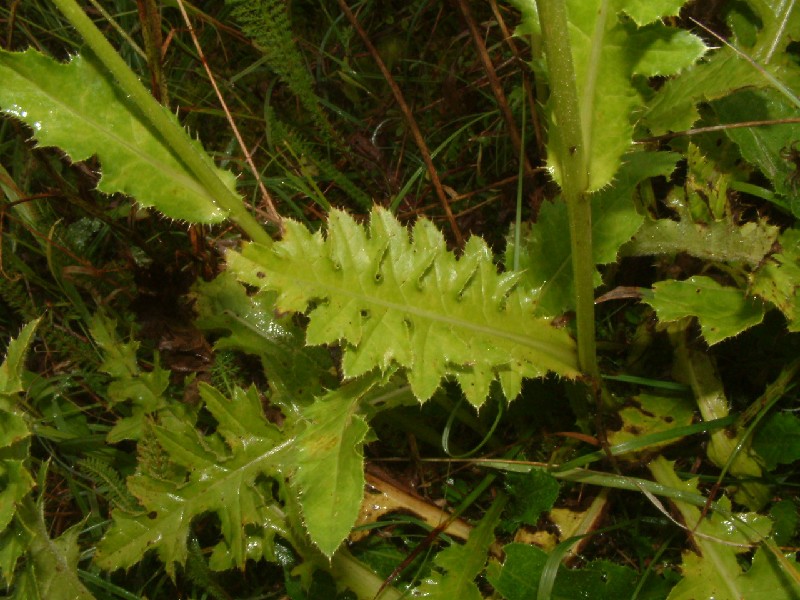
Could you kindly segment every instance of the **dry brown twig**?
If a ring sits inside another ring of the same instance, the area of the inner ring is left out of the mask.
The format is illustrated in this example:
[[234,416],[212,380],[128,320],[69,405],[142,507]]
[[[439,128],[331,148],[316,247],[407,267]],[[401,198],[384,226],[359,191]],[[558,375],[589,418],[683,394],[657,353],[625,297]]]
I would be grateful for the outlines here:
[[451,228],[456,244],[461,248],[464,243],[464,237],[457,224],[449,203],[448,197],[444,189],[436,169],[433,163],[431,155],[414,116],[401,91],[370,39],[347,4],[344,0],[338,0],[341,9],[361,38],[367,49],[387,82],[404,117],[422,157],[436,192]]
[[267,219],[277,225],[282,232],[282,220],[269,193],[260,177],[250,152],[245,143],[222,95],[206,59],[203,51],[187,13],[182,0],[177,1],[178,6],[202,63],[230,126],[256,181],[264,203],[266,207],[265,215]]

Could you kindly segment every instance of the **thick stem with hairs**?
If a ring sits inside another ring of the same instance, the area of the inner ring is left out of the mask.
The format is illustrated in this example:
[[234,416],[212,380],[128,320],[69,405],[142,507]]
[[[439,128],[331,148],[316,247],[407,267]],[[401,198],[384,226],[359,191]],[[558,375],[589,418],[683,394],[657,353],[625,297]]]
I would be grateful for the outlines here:
[[588,153],[584,143],[576,80],[569,37],[566,7],[564,0],[536,0],[540,20],[556,127],[548,135],[561,137],[560,156],[552,157],[560,164],[562,195],[568,206],[572,265],[576,298],[576,318],[579,366],[584,373],[599,383],[599,370],[596,356],[594,300],[591,206],[587,192],[589,177]]

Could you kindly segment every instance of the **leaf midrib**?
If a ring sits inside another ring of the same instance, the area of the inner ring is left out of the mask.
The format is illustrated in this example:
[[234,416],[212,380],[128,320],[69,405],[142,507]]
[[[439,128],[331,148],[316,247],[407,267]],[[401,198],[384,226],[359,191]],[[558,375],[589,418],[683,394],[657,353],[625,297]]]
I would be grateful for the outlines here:
[[547,342],[508,331],[446,315],[419,307],[412,304],[392,302],[363,292],[359,292],[322,281],[284,274],[288,278],[299,287],[306,290],[317,287],[329,292],[326,297],[344,296],[358,300],[366,304],[371,304],[399,312],[413,315],[437,323],[441,323],[465,330],[513,342],[545,354],[551,358],[557,360],[570,370],[577,370],[574,352],[560,344],[553,341]]

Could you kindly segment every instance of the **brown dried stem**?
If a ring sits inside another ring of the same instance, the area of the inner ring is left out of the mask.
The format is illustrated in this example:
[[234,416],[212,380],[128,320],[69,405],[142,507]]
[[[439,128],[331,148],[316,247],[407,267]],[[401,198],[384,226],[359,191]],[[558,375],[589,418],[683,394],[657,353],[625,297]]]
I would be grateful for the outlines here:
[[282,218],[276,209],[272,198],[260,177],[250,152],[245,143],[221,93],[203,52],[185,8],[182,0],[178,0],[178,5],[201,61],[231,128],[243,153],[245,159],[253,174],[261,193],[262,199],[266,207],[265,215],[267,219],[276,224],[282,232]]
[[496,100],[502,116],[506,124],[512,144],[518,156],[522,159],[526,174],[532,173],[533,169],[522,146],[521,136],[502,86],[477,25],[465,0],[458,0],[458,4],[469,30],[478,55],[482,63],[493,94]]

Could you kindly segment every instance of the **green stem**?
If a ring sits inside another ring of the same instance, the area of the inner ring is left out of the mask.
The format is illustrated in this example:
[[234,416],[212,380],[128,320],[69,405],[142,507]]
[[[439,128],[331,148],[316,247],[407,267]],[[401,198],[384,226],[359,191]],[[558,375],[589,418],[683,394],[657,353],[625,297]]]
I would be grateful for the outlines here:
[[213,163],[205,153],[199,152],[178,122],[169,114],[168,110],[157,102],[141,83],[135,74],[122,59],[103,35],[74,0],[53,0],[57,7],[82,37],[86,44],[114,77],[125,95],[133,102],[162,137],[169,147],[187,167],[201,184],[209,191],[221,208],[228,212],[231,219],[254,241],[267,245],[271,244],[271,238],[254,217],[248,212],[239,196],[231,192],[221,180],[214,173]]
[[595,334],[592,235],[591,205],[586,191],[589,183],[589,170],[587,150],[584,143],[577,87],[568,30],[567,12],[564,0],[536,0],[540,20],[556,125],[549,135],[560,136],[560,155],[553,157],[560,166],[562,194],[567,204],[570,230],[572,264],[576,301],[576,318],[579,366],[584,373],[599,381],[599,369],[597,364]]
[[359,599],[398,600],[404,595],[398,590],[390,586],[384,586],[384,579],[375,574],[372,570],[355,558],[344,546],[338,550],[332,557],[329,570],[338,583],[354,592]]

